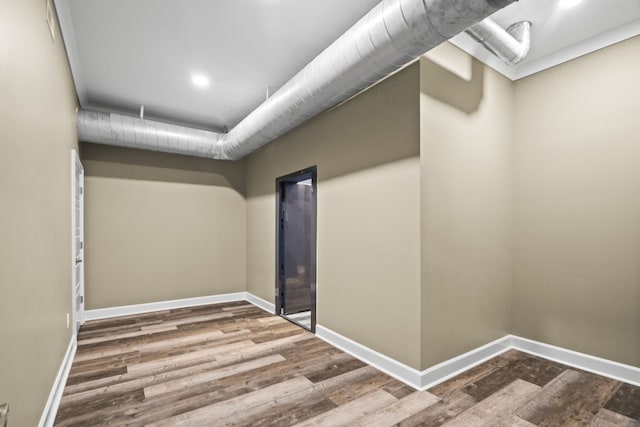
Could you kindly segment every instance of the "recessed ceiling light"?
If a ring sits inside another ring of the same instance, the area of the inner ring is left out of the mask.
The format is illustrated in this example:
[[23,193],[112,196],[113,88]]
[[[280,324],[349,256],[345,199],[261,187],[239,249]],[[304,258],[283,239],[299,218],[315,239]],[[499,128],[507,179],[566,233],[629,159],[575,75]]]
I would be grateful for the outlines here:
[[207,87],[209,84],[209,80],[206,76],[199,74],[194,74],[191,79],[193,84],[197,87],[202,87],[200,88]]
[[560,0],[560,4],[559,2],[560,7],[565,8],[569,8],[573,7],[582,2],[582,0]]

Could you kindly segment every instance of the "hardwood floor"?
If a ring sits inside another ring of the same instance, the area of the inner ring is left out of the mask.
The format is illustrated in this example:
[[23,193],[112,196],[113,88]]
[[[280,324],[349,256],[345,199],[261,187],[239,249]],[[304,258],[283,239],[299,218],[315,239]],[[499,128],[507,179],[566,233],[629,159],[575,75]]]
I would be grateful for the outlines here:
[[200,426],[244,425],[257,426],[441,426],[640,426],[640,388],[578,370],[516,351],[510,351],[424,392],[418,392],[335,348],[306,331],[277,316],[270,315],[248,303],[240,302],[158,312],[142,315],[86,322],[79,333],[78,349],[55,422],[56,426]]

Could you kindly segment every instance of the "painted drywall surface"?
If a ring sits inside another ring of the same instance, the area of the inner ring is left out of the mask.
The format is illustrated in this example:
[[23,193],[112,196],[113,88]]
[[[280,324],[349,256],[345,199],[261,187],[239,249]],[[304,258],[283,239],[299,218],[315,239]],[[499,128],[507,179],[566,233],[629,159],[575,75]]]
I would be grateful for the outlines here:
[[513,332],[521,336],[640,367],[640,86],[637,81],[640,70],[640,36],[629,40],[517,82],[515,95],[517,109],[515,159],[515,212],[513,322]]
[[245,259],[245,231],[244,162],[225,162],[89,144],[83,144],[82,149],[86,178],[85,206],[86,242],[86,309],[102,308],[245,291]]
[[0,1],[0,171],[0,402],[8,402],[10,406],[9,426],[36,426],[39,420],[70,341],[72,331],[66,327],[66,315],[71,312],[72,265],[71,242],[71,149],[77,147],[75,128],[76,97],[59,31],[53,43],[46,22],[46,2],[40,0]]
[[274,301],[275,275],[275,178],[314,165],[318,165],[318,210],[317,263],[318,323],[360,343],[416,368],[419,364],[419,274],[420,270],[419,199],[419,66],[416,63],[339,107],[312,120],[247,158],[247,285],[249,291],[269,301]]
[[421,369],[427,368],[510,333],[510,313],[512,210],[511,164],[513,133],[513,88],[511,82],[451,45],[443,44],[421,59],[421,135],[421,234],[422,248]]

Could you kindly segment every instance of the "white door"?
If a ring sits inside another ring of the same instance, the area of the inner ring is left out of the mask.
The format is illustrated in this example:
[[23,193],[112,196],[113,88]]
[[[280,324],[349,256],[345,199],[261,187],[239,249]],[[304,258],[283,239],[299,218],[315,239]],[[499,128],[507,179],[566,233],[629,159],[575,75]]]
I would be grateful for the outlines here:
[[76,334],[84,321],[84,170],[79,157],[76,151],[72,149],[72,254],[73,276],[73,322]]

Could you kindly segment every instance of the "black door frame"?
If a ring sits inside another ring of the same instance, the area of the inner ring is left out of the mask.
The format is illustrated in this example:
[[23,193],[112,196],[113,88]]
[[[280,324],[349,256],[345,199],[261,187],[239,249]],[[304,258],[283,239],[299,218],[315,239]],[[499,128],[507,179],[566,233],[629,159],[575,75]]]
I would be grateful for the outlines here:
[[283,188],[283,184],[289,182],[296,182],[300,180],[301,175],[310,174],[312,182],[311,213],[311,260],[310,264],[311,290],[311,328],[311,332],[315,333],[316,327],[316,299],[317,295],[316,291],[317,249],[317,167],[316,165],[276,178],[276,236],[275,293],[275,298],[276,314],[282,316],[281,311],[281,290],[283,287],[280,265],[280,257],[282,241],[282,237],[280,232],[282,217],[281,199]]

